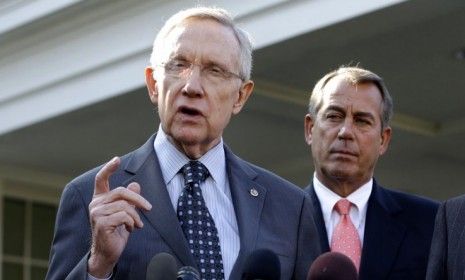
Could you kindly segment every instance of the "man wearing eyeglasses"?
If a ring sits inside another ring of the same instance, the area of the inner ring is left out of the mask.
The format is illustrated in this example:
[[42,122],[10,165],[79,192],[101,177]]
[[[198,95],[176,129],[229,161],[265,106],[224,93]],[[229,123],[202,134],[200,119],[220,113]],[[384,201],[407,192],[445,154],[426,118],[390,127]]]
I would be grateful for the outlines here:
[[280,279],[305,279],[310,264],[319,253],[317,233],[311,213],[311,206],[303,191],[272,173],[246,162],[233,154],[223,142],[222,134],[232,116],[239,113],[252,92],[254,85],[250,79],[252,47],[248,35],[236,26],[225,10],[208,8],[194,8],[177,13],[168,20],[155,39],[149,67],[144,71],[150,100],[158,109],[161,124],[157,133],[138,149],[120,158],[116,157],[101,167],[94,169],[75,179],[65,188],[58,211],[49,271],[46,279],[146,279],[146,266],[152,257],[163,251],[174,256],[179,266],[192,266],[199,270],[202,279],[239,279],[242,273],[245,259],[255,250],[263,248],[270,249],[279,257],[281,273]]

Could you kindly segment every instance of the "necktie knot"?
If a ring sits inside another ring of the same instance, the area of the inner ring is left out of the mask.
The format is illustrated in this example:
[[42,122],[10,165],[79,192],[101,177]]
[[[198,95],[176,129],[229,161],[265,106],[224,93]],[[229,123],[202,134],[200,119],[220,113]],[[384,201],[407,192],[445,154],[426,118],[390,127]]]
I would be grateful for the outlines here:
[[352,203],[348,200],[344,198],[342,199],[341,199],[335,204],[334,208],[339,215],[348,215],[350,210],[351,204]]
[[189,186],[193,184],[195,187],[195,184],[199,184],[207,179],[210,174],[209,173],[208,169],[199,161],[190,161],[182,167],[181,171],[184,177],[186,187],[188,184]]

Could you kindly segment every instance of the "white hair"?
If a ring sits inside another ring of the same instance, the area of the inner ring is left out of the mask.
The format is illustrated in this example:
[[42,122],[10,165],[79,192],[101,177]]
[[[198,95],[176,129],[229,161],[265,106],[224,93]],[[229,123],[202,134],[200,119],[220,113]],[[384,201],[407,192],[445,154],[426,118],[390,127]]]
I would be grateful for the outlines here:
[[223,9],[212,7],[197,7],[180,11],[169,18],[165,23],[158,33],[154,41],[150,61],[152,67],[164,62],[166,61],[161,61],[162,57],[159,55],[163,52],[164,41],[171,31],[188,19],[194,18],[201,19],[212,19],[222,24],[227,27],[231,28],[238,42],[240,50],[240,60],[238,64],[240,66],[239,75],[244,81],[250,79],[252,67],[252,47],[253,49],[251,38],[248,33],[238,27],[229,13]]

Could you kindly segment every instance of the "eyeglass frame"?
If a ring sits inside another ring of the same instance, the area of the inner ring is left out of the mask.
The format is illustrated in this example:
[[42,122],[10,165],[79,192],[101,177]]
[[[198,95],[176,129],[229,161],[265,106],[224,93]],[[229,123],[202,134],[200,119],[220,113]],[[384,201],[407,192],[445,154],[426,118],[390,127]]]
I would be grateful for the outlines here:
[[[227,70],[216,64],[212,63],[208,65],[203,65],[198,63],[194,63],[184,59],[174,59],[166,62],[160,63],[155,66],[163,67],[164,71],[169,75],[174,76],[180,78],[186,78],[192,74],[193,68],[195,66],[199,66],[201,75],[208,76],[204,74],[207,70],[211,70],[216,67],[219,72],[217,77],[225,80],[229,80],[233,78],[238,78],[243,82],[246,80],[241,75]],[[183,63],[188,64],[183,66],[172,65],[176,63]],[[183,69],[169,69],[172,68],[179,67]],[[187,71],[186,74],[183,74],[184,71]]]

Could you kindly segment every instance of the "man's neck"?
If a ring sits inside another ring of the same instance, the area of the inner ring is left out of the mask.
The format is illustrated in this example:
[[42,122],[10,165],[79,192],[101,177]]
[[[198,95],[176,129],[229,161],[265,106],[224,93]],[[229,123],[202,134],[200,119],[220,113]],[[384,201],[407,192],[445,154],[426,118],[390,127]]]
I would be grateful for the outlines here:
[[165,132],[164,132],[169,142],[175,146],[177,150],[186,155],[189,159],[193,160],[197,160],[200,158],[219,143],[221,142],[221,137],[218,138],[213,140],[206,143],[183,143],[174,139],[173,137]]
[[371,177],[361,180],[352,180],[349,178],[334,178],[326,176],[323,176],[317,173],[316,175],[318,180],[326,187],[335,193],[342,197],[347,197],[369,181]]
[[211,143],[208,145],[198,145],[200,144],[191,145],[173,142],[171,138],[168,138],[171,143],[180,151],[185,154],[188,158],[192,160],[196,160],[200,158],[204,155],[211,149],[219,143],[219,141],[215,142],[216,143]]

